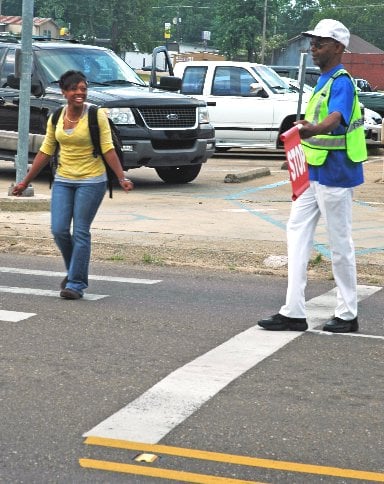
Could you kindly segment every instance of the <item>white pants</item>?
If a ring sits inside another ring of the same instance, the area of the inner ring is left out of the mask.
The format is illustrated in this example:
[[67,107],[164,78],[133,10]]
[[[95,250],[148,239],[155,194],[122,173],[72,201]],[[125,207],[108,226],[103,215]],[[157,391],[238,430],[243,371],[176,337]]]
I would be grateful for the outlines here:
[[288,285],[285,304],[280,308],[280,313],[288,317],[305,318],[305,290],[307,282],[307,268],[313,245],[315,230],[321,214],[325,220],[327,230],[331,255],[333,275],[337,286],[337,303],[334,314],[341,319],[350,320],[357,316],[357,290],[355,252],[351,235],[352,225],[352,202],[353,188],[328,187],[312,181],[309,188],[292,204],[290,217],[287,226],[288,264]]

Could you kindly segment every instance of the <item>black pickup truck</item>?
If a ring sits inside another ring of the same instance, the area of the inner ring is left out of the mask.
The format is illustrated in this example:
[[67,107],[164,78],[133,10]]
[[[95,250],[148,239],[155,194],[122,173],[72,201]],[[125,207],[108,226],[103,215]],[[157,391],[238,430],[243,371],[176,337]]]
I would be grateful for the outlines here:
[[[116,54],[105,48],[67,42],[37,41],[32,43],[33,61],[31,82],[30,135],[29,159],[33,158],[45,131],[48,117],[56,108],[65,102],[57,82],[62,73],[70,69],[81,70],[89,80],[88,101],[106,109],[110,117],[118,127],[123,146],[125,170],[144,166],[154,168],[163,181],[171,183],[187,183],[195,179],[199,173],[202,165],[215,151],[214,129],[209,122],[207,107],[204,102],[173,92],[179,88],[175,79],[170,77],[160,79],[161,83],[156,84],[156,75],[152,77],[150,87]],[[0,42],[0,159],[14,160],[17,147],[7,136],[14,134],[17,138],[20,77],[18,73],[20,53],[20,44],[13,42]]]

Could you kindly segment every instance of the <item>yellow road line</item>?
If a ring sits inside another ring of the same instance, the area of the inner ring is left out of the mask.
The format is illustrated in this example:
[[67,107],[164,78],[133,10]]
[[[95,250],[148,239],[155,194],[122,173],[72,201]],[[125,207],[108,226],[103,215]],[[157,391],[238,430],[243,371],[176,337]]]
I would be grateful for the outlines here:
[[109,471],[153,477],[161,478],[183,482],[203,484],[264,484],[256,481],[248,481],[235,479],[224,477],[217,477],[209,475],[170,470],[161,468],[155,468],[144,466],[88,459],[79,459],[80,467]]
[[169,446],[157,444],[147,444],[120,440],[95,437],[87,437],[84,443],[90,445],[94,445],[124,449],[135,450],[182,457],[248,466],[259,467],[284,471],[289,472],[295,472],[346,478],[363,480],[375,482],[384,482],[384,473],[357,470],[307,464],[250,457],[199,450]]

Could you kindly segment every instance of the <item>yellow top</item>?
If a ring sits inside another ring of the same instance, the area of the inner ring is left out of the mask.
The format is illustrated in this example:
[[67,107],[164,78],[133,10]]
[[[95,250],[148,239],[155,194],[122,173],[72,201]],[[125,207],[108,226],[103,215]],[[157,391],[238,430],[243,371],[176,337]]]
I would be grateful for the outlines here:
[[[58,141],[60,147],[60,153],[57,174],[62,177],[77,180],[88,178],[97,177],[101,175],[105,172],[105,165],[100,155],[96,159],[93,154],[94,148],[91,139],[88,123],[88,106],[87,104],[85,112],[74,129],[70,133],[63,130],[63,118],[65,107],[62,111],[58,120],[55,132],[52,122],[52,117],[49,118],[45,137],[40,149],[43,153],[50,155],[54,155]],[[107,116],[103,109],[98,109],[97,113],[100,135],[100,140],[101,150],[103,154],[114,148],[110,129]]]

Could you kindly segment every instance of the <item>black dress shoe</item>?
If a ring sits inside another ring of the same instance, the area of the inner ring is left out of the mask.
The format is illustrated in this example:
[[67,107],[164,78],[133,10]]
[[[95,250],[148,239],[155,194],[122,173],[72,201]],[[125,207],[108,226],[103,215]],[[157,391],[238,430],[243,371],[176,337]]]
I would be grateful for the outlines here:
[[82,296],[82,294],[76,291],[69,288],[66,288],[60,291],[60,297],[64,298],[65,299],[80,299]]
[[259,320],[258,325],[267,330],[276,331],[282,331],[286,330],[297,331],[304,331],[308,329],[308,326],[305,318],[295,318],[287,317],[278,313],[266,319]]
[[342,333],[355,332],[359,330],[358,321],[357,317],[351,320],[344,320],[335,316],[331,320],[326,323],[323,328],[324,331],[336,333]]

